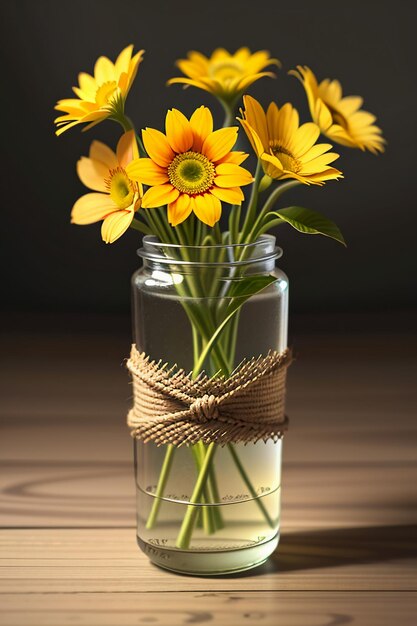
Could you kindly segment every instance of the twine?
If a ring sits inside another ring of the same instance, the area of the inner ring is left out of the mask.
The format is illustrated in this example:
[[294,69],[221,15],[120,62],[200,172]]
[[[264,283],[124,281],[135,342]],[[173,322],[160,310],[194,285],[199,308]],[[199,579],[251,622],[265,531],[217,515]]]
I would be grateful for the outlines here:
[[161,361],[155,361],[132,345],[131,354],[127,366],[132,376],[134,396],[134,404],[128,415],[127,421],[133,436],[146,442],[153,441],[158,445],[165,444],[177,445],[214,442],[219,444],[276,440],[282,437],[288,426],[288,419],[285,414],[286,371],[292,360],[291,351],[287,349],[281,353],[271,351],[265,356],[244,360],[229,377],[221,376],[209,378],[203,371],[196,379],[175,365],[170,367]]

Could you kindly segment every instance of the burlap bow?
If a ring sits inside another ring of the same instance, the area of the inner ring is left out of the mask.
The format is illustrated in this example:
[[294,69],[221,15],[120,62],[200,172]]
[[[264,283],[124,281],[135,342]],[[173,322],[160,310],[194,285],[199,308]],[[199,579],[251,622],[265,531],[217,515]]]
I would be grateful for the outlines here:
[[221,444],[243,442],[254,442],[259,440],[278,439],[288,427],[288,420],[285,415],[286,371],[292,360],[290,349],[280,353],[271,351],[267,355],[243,361],[228,378],[222,376],[211,378],[203,373],[194,379],[182,369],[152,360],[133,345],[127,366],[132,376],[134,393],[134,405],[128,415],[128,424],[132,431],[132,435],[145,441],[154,441],[157,445],[170,443],[176,445],[215,442]]

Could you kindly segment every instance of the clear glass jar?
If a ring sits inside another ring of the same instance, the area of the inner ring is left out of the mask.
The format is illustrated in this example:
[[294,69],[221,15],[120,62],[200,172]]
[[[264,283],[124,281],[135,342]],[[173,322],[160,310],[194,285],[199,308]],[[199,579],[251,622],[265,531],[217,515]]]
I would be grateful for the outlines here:
[[[242,571],[260,565],[276,549],[279,539],[282,440],[252,443],[217,445],[204,494],[196,504],[189,504],[207,450],[203,443],[191,446],[156,445],[152,442],[134,441],[137,502],[137,536],[139,546],[156,565],[186,574],[211,575]],[[187,371],[192,371],[204,344],[222,320],[233,293],[251,280],[259,281],[261,276],[273,276],[276,280],[247,299],[219,336],[218,345],[203,362],[203,369],[211,376],[220,370],[229,374],[245,358],[267,354],[269,350],[283,351],[287,347],[288,279],[274,264],[283,252],[275,245],[275,238],[265,234],[255,244],[180,248],[171,244],[162,244],[150,236],[145,236],[139,252],[144,264],[132,277],[133,332],[138,350],[157,360],[177,365]],[[191,527],[184,528],[184,520],[191,507],[193,511]]]

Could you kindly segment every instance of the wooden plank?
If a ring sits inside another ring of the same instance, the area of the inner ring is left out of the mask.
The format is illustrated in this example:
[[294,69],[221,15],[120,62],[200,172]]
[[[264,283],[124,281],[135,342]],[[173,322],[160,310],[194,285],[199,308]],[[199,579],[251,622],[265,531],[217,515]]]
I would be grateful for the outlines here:
[[180,591],[201,590],[248,590],[300,591],[305,590],[348,591],[412,591],[417,589],[417,550],[415,527],[347,528],[312,531],[310,527],[302,529],[287,529],[278,550],[266,564],[244,575],[208,578],[179,576],[153,566],[137,547],[133,530],[123,529],[63,529],[3,530],[0,534],[0,589],[5,592],[91,592],[176,590]]
[[237,592],[232,593],[212,592],[153,593],[65,594],[33,594],[25,596],[21,594],[7,594],[1,597],[0,619],[3,626],[51,626],[77,624],[85,626],[130,626],[145,623],[167,626],[206,623],[227,624],[231,626],[239,624],[271,626],[342,626],[350,624],[357,626],[390,626],[397,624],[404,626],[414,626],[417,607],[417,595],[412,593],[369,593],[335,592],[331,594],[312,592]]

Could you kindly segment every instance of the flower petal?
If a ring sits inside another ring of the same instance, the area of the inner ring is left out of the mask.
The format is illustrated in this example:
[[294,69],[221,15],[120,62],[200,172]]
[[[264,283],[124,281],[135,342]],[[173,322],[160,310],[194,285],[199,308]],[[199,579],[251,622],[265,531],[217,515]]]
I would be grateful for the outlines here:
[[219,220],[221,216],[221,211],[222,209],[220,200],[209,192],[193,197],[192,200],[192,209],[199,220],[211,227],[213,227]]
[[191,197],[186,194],[180,194],[178,198],[173,202],[168,205],[168,218],[169,222],[172,226],[176,226],[185,220],[189,216],[192,211],[192,206]]
[[283,173],[283,167],[279,159],[275,156],[265,153],[261,156],[261,160],[264,171],[267,175],[274,179],[278,179],[282,177]]
[[112,214],[105,218],[102,224],[101,231],[102,238],[105,243],[112,243],[124,234],[129,228],[134,216],[133,205],[130,210],[120,210]]
[[151,128],[147,128],[142,131],[142,137],[145,149],[150,158],[161,167],[167,167],[171,162],[175,156],[166,136],[158,130]]
[[234,163],[238,165],[241,165],[249,156],[249,154],[242,151],[233,151],[235,152],[230,152],[218,162],[221,163]]
[[97,193],[88,193],[77,200],[72,209],[71,216],[71,222],[80,225],[85,225],[97,222],[103,219],[112,213],[119,210],[119,209],[107,194]]
[[116,80],[115,71],[115,67],[111,61],[105,56],[100,56],[97,60],[94,67],[94,76],[98,84]]
[[81,157],[77,163],[77,173],[82,183],[87,187],[93,190],[106,193],[107,191],[107,187],[105,181],[109,176],[109,169],[100,161],[85,157]]
[[186,59],[178,60],[176,64],[181,71],[187,76],[192,79],[197,78],[201,74],[201,70],[206,68],[203,68],[194,62]]
[[237,89],[240,92],[245,90],[252,84],[261,78],[265,77],[276,78],[276,74],[268,71],[269,72],[262,72],[250,75],[243,78],[238,82]]
[[332,148],[331,144],[324,143],[322,144],[316,144],[309,150],[300,157],[297,157],[299,161],[304,164],[320,156]]
[[267,120],[269,132],[269,136],[272,137],[282,145],[288,147],[291,145],[291,140],[299,126],[299,116],[297,110],[289,103],[284,104],[279,110],[275,103],[271,103],[268,108],[267,113]]
[[118,162],[116,154],[106,145],[100,141],[94,140],[90,146],[89,157],[104,164],[108,169],[113,169],[118,167]]
[[190,124],[192,128],[194,139],[192,149],[200,153],[204,141],[209,134],[213,132],[213,118],[209,109],[204,106],[200,106],[193,114],[190,119]]
[[126,172],[130,179],[133,180],[138,181],[146,185],[154,186],[163,184],[169,181],[169,178],[166,169],[159,166],[151,158],[140,158],[134,160],[126,166]]
[[82,71],[78,76],[78,80],[80,89],[90,97],[95,99],[95,94],[97,90],[97,84],[94,78],[90,75]]
[[303,155],[314,145],[318,138],[320,134],[320,130],[318,126],[314,123],[310,122],[301,125],[297,130],[293,136],[291,140],[291,145],[295,155],[297,158]]
[[244,199],[244,195],[240,187],[222,188],[214,186],[209,190],[213,195],[221,200],[230,204],[234,204],[239,205]]
[[118,161],[121,167],[125,168],[134,158],[138,158],[139,154],[134,130],[130,130],[122,135],[119,140],[117,146],[116,152]]
[[333,118],[331,112],[322,100],[319,97],[314,104],[314,112],[312,116],[314,121],[315,121],[323,132],[325,132],[332,126],[333,122]]
[[202,153],[210,160],[214,162],[218,161],[224,157],[227,153],[231,151],[237,139],[238,127],[229,127],[217,130],[208,135],[203,144],[202,149]]
[[363,103],[363,99],[358,96],[347,96],[342,98],[338,104],[338,111],[342,112],[345,117],[350,115],[356,111],[360,109]]
[[300,172],[301,175],[306,175],[317,174],[329,169],[329,164],[333,162],[340,157],[338,154],[328,152],[304,164]]
[[56,136],[60,136],[63,133],[76,125],[80,124],[83,121],[81,120],[77,120],[67,124],[62,124],[55,132]]
[[166,119],[166,135],[171,148],[177,153],[182,153],[188,151],[193,144],[194,137],[191,125],[188,119],[177,109],[172,109],[167,112]]
[[184,84],[185,88],[189,86],[193,86],[209,92],[211,93],[215,91],[212,85],[216,81],[206,81],[207,84],[200,80],[196,80],[185,78],[172,78],[167,81],[167,85],[178,84]]
[[254,129],[262,144],[263,148],[262,152],[268,149],[269,145],[268,130],[266,115],[260,103],[253,97],[246,95],[243,97],[244,109],[244,117],[246,120],[248,125]]
[[119,76],[123,73],[127,73],[129,69],[130,59],[131,61],[134,45],[129,45],[123,49],[118,56],[115,63],[116,75]]
[[119,79],[119,87],[121,90],[124,98],[126,98],[135,79],[139,66],[143,59],[144,50],[140,50],[130,61],[129,66],[127,73],[123,72]]
[[265,152],[264,146],[256,130],[244,119],[238,118],[251,144],[254,151],[258,158]]
[[225,188],[234,187],[239,187],[243,185],[250,184],[254,180],[251,173],[247,170],[235,164],[229,163],[223,163],[216,166],[216,176],[214,180],[215,184],[219,187]]
[[142,200],[142,204],[143,208],[153,208],[162,206],[170,203],[175,201],[179,197],[180,192],[170,184],[162,184],[149,188],[144,195]]

